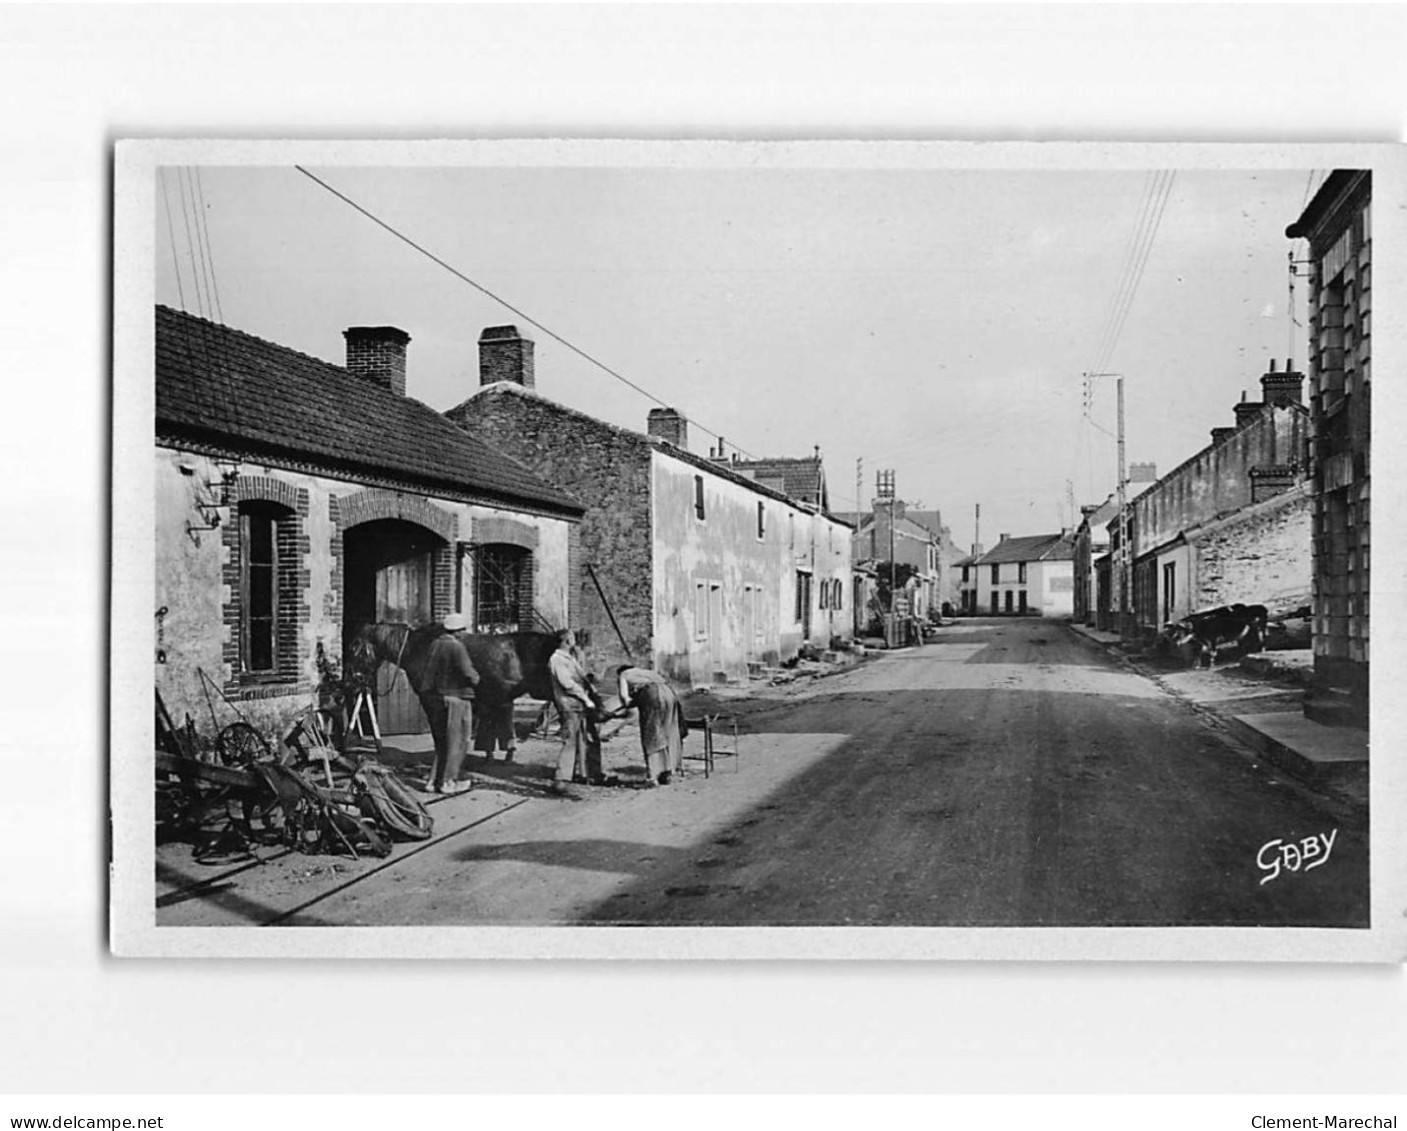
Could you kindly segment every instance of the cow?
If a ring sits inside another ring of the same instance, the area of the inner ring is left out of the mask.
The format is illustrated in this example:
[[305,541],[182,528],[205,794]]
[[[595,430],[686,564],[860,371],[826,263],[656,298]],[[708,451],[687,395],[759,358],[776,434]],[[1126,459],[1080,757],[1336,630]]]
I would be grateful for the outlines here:
[[[558,643],[555,633],[517,632],[502,634],[459,634],[481,679],[476,690],[476,748],[487,751],[492,749],[494,735],[501,736],[510,757],[515,744],[512,739],[512,703],[522,695],[544,701],[551,701],[552,685],[548,662]],[[400,623],[380,622],[361,625],[354,635],[349,649],[348,668],[365,678],[383,662],[391,663],[403,672],[412,689],[423,701],[429,645],[441,631],[439,624],[415,627]]]
[[1220,651],[1229,648],[1238,649],[1242,654],[1263,650],[1269,612],[1264,605],[1234,604],[1190,615],[1179,622],[1166,626],[1164,632],[1169,642],[1183,657],[1189,666],[1214,668]]

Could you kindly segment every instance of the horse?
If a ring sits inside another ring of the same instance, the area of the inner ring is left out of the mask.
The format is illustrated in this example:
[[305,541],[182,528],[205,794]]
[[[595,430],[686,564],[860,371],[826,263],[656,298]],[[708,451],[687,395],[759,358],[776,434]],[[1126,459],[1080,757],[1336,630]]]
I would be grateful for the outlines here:
[[[489,752],[496,737],[511,754],[515,744],[512,729],[513,701],[522,696],[550,702],[553,690],[548,661],[558,645],[555,633],[523,632],[500,634],[474,634],[462,632],[455,634],[464,644],[481,679],[476,690],[476,748]],[[363,624],[354,634],[349,649],[348,669],[373,676],[380,662],[395,664],[423,704],[426,691],[426,663],[430,645],[443,629],[437,624],[414,627],[393,621]]]

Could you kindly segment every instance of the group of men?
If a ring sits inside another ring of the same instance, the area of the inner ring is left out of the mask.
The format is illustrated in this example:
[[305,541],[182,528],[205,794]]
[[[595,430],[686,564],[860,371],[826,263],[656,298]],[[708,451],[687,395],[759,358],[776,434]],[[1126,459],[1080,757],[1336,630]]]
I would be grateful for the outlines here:
[[[648,785],[667,785],[680,767],[685,726],[676,695],[666,680],[652,671],[625,664],[614,670],[620,706],[610,711],[601,697],[572,631],[559,632],[556,647],[548,662],[553,698],[561,726],[561,745],[552,785],[554,792],[567,795],[572,784],[609,785],[617,781],[603,772],[599,724],[607,719],[626,716],[632,708],[638,709]],[[459,776],[473,735],[473,702],[479,678],[464,642],[456,635],[468,629],[464,615],[451,612],[442,623],[442,632],[431,642],[427,655],[426,694],[422,697],[434,741],[435,759],[425,791],[440,794],[458,794],[473,787]]]

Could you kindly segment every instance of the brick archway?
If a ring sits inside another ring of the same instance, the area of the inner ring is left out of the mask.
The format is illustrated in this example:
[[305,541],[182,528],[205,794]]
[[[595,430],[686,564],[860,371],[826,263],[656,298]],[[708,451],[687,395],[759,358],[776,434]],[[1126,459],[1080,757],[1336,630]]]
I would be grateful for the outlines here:
[[338,526],[342,532],[367,522],[382,519],[397,519],[414,523],[431,531],[447,542],[454,542],[457,531],[457,517],[433,504],[423,497],[380,488],[368,488],[338,499]]

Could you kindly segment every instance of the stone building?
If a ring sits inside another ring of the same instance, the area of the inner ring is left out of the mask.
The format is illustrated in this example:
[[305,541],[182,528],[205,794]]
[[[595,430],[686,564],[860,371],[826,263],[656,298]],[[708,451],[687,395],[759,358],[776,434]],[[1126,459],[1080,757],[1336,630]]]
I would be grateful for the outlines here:
[[[520,463],[454,426],[426,405],[405,395],[408,334],[392,327],[347,329],[345,368],[160,305],[155,320],[156,685],[177,723],[189,714],[206,728],[217,688],[268,733],[279,734],[312,703],[321,661],[340,667],[345,640],[368,620],[424,624],[461,610],[483,627],[507,629],[565,625],[571,617],[567,558],[583,508]],[[384,681],[380,712],[383,728],[392,733],[425,729],[418,704],[402,678]]]
[[[1097,608],[1095,560],[1109,551],[1108,525],[1118,516],[1117,493],[1111,493],[1102,503],[1081,506],[1081,521],[1074,534],[1074,572],[1073,617],[1077,624],[1095,625]],[[1129,466],[1126,490],[1132,497],[1157,479],[1156,465],[1152,463],[1133,463]]]
[[1342,169],[1331,172],[1286,236],[1308,241],[1310,274],[1310,410],[1314,434],[1309,470],[1313,494],[1313,643],[1316,671],[1329,685],[1347,688],[1362,704],[1366,702],[1369,666],[1370,544],[1371,266],[1371,171]]
[[[1273,363],[1261,379],[1262,400],[1235,404],[1236,425],[1211,429],[1212,443],[1134,497],[1128,504],[1127,522],[1133,581],[1133,630],[1141,634],[1155,634],[1162,625],[1199,610],[1232,603],[1265,604],[1274,616],[1308,604],[1310,576],[1309,495],[1304,482],[1310,419],[1301,401],[1303,376],[1289,366],[1281,373]],[[1101,626],[1115,627],[1109,603],[1118,588],[1117,513],[1105,526],[1111,551],[1109,587],[1095,613]]]
[[943,601],[956,602],[952,565],[957,553],[937,511],[910,510],[902,500],[874,499],[871,512],[846,512],[836,516],[853,525],[852,556],[856,562],[865,562],[877,568],[877,575],[887,585],[884,563],[891,561],[912,567],[915,584],[907,588],[912,615],[921,619],[939,615]]
[[849,526],[820,509],[737,470],[722,456],[704,457],[689,451],[687,419],[672,408],[651,409],[644,433],[613,425],[543,396],[535,387],[531,342],[511,326],[486,329],[480,337],[480,388],[446,414],[450,420],[498,447],[510,450],[585,506],[579,547],[572,561],[573,625],[586,630],[588,660],[598,671],[629,656],[685,687],[746,678],[751,667],[776,665],[795,657],[803,646],[827,648],[834,637],[849,639],[854,625]]

